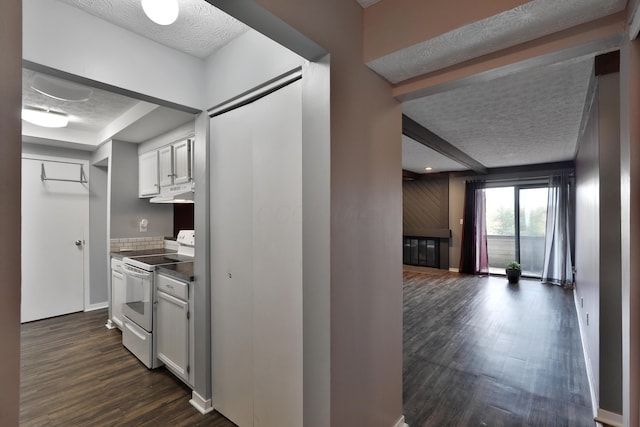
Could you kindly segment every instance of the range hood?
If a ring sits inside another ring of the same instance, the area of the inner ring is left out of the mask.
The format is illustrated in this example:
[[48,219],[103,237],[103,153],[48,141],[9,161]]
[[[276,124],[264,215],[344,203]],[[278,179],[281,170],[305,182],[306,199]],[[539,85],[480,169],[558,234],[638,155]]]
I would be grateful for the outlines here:
[[150,203],[194,203],[194,184],[191,182],[162,188],[160,195],[150,199]]

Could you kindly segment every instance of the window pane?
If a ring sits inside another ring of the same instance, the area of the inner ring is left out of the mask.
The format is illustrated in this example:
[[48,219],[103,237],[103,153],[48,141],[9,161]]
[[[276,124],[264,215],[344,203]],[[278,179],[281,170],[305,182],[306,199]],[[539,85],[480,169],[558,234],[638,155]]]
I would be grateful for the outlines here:
[[544,254],[544,245],[546,224],[547,206],[548,188],[532,188],[528,189],[520,189],[519,200],[520,230],[520,261],[522,269],[522,274],[540,277],[542,275]]
[[489,188],[485,190],[486,198],[487,244],[490,272],[493,273],[504,274],[507,265],[516,259],[515,242],[514,187],[502,187],[498,188]]

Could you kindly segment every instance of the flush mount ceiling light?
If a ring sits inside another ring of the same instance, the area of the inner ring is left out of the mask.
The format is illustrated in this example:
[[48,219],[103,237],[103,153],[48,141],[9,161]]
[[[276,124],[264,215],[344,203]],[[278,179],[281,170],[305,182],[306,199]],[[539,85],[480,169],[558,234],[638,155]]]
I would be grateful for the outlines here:
[[28,122],[38,126],[54,128],[58,128],[67,127],[69,120],[67,115],[63,113],[54,112],[47,110],[36,109],[27,107],[22,109],[22,119]]
[[57,100],[73,102],[83,102],[89,100],[93,93],[93,89],[88,87],[57,78],[47,75],[36,73],[33,78],[31,85],[31,88],[42,94]]
[[144,11],[148,18],[160,25],[169,25],[175,22],[179,13],[179,8],[177,0],[140,0]]
[[427,171],[431,171],[432,169],[432,167],[426,167],[425,170]]

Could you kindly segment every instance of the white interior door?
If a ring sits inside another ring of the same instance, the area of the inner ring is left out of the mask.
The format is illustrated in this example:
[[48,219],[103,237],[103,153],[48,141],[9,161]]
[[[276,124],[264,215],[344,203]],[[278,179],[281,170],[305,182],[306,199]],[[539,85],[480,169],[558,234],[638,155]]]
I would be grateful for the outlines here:
[[253,256],[252,251],[252,188],[253,184],[251,132],[246,123],[250,109],[241,108],[211,119],[211,200],[212,316],[212,379],[214,408],[241,427],[253,426],[252,299]]
[[211,122],[211,171],[212,349],[213,400],[215,408],[239,426],[301,426],[302,421],[302,202],[301,163],[302,159],[301,102],[300,82],[295,82],[259,100],[213,118]]
[[[41,181],[41,168],[44,163],[47,178],[80,179],[80,165],[27,159],[22,159],[22,288],[21,321],[25,322],[84,310],[84,247],[88,222],[89,200],[88,184],[82,184],[77,182]],[[85,163],[85,172],[89,169]]]

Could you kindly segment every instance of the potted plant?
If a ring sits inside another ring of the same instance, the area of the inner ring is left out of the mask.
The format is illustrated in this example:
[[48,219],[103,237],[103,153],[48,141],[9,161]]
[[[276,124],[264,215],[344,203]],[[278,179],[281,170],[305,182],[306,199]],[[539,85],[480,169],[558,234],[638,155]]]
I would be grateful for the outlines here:
[[521,267],[519,263],[515,261],[509,263],[506,269],[506,274],[508,281],[510,284],[514,284],[518,283],[521,273]]

